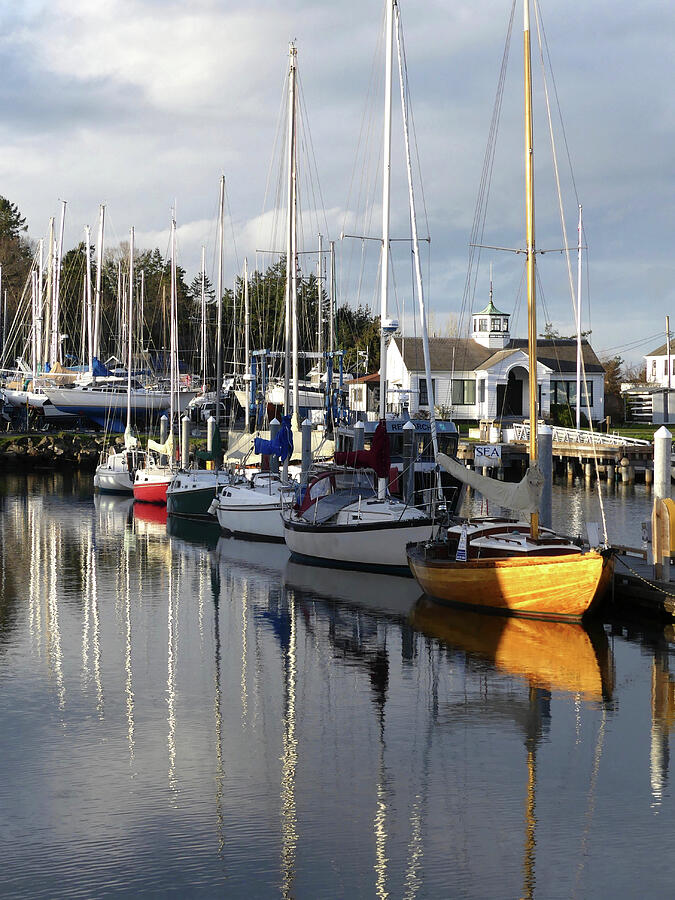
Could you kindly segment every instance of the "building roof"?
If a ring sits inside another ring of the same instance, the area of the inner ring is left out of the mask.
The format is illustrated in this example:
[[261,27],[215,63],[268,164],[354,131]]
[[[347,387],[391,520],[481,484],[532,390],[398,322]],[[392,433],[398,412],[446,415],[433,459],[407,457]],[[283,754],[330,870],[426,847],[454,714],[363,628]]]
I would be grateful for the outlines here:
[[[657,357],[664,356],[664,357],[668,355],[668,346],[666,342],[656,349],[644,355],[647,357]],[[671,344],[671,355],[675,355],[675,340]]]
[[491,297],[488,304],[485,308],[474,315],[493,315],[506,316],[511,314],[500,311],[495,307]]
[[379,372],[369,374],[352,379],[345,384],[348,385],[352,385],[365,383],[378,382],[380,377]]
[[[564,373],[576,373],[577,339],[545,339],[537,341],[537,360],[555,372]],[[582,340],[581,345],[583,365],[587,373],[604,373],[604,367],[590,345],[587,340]],[[509,346],[527,350],[527,339],[516,339],[511,341]]]
[[[431,369],[435,371],[467,371],[476,369],[492,355],[494,351],[471,339],[453,338],[429,338]],[[398,335],[394,340],[406,367],[410,371],[424,371],[424,357],[421,337],[409,338],[402,338]]]
[[[527,350],[527,339],[512,339],[505,348],[496,351],[486,347],[471,339],[453,338],[429,338],[431,365],[432,371],[469,371],[489,367],[509,356],[518,350]],[[562,373],[576,373],[576,339],[559,340],[538,340],[537,345],[537,360],[555,372]],[[409,371],[424,371],[424,359],[421,338],[408,338],[394,337],[396,344]],[[582,340],[582,359],[587,373],[603,373],[604,368],[591,347],[586,340]]]

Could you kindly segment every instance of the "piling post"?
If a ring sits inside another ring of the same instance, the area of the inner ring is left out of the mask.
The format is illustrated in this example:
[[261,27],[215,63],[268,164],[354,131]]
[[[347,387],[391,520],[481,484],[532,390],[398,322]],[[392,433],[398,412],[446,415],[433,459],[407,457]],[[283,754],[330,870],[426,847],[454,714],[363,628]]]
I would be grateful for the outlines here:
[[670,518],[667,504],[663,502],[671,499],[671,467],[672,433],[663,426],[656,431],[654,438],[654,496],[652,518],[652,544],[654,571],[655,578],[668,582],[670,578]]
[[553,432],[551,426],[543,425],[538,430],[539,441],[538,462],[543,478],[543,485],[539,508],[539,519],[542,526],[548,528],[552,528],[552,469],[553,463],[552,444]]
[[[159,443],[163,445],[167,441],[169,429],[169,420],[166,414],[163,414],[160,419],[159,426],[160,424],[160,432]],[[167,459],[166,455],[162,454],[159,459],[160,465],[167,465]]]
[[312,424],[308,417],[302,423],[301,429],[302,433],[301,465],[302,473],[302,483],[306,485],[312,460],[311,444],[312,432]]
[[187,469],[189,465],[189,453],[190,431],[190,420],[188,416],[184,416],[181,420],[181,444],[180,448],[181,462],[182,469]]
[[364,450],[364,445],[365,427],[363,422],[359,420],[355,424],[353,434],[353,451]]
[[663,425],[654,435],[654,492],[655,498],[663,499],[671,497],[671,459],[672,433]]
[[[213,449],[214,438],[216,427],[216,418],[210,415],[207,420],[207,451],[212,453]],[[211,470],[215,468],[215,463],[210,459],[207,463],[207,469]]]
[[414,493],[415,487],[414,483],[415,427],[412,421],[408,420],[403,427],[403,470],[402,474],[403,480],[403,496],[407,504],[414,505]]
[[[279,474],[279,458],[275,455],[270,455],[268,458],[268,465],[269,471]],[[280,423],[276,416],[270,423],[270,440],[274,440],[276,437],[280,429]],[[260,467],[264,470],[265,466]]]

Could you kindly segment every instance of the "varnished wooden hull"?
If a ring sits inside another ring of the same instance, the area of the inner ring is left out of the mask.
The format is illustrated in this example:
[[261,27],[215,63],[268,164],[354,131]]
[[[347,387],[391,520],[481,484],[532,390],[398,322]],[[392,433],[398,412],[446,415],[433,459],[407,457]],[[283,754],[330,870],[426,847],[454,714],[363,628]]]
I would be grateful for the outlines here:
[[557,556],[529,556],[501,559],[480,559],[458,562],[447,559],[426,559],[422,544],[408,550],[408,561],[413,574],[426,594],[443,601],[537,618],[579,621],[602,596],[609,585],[613,570],[613,556],[595,551]]

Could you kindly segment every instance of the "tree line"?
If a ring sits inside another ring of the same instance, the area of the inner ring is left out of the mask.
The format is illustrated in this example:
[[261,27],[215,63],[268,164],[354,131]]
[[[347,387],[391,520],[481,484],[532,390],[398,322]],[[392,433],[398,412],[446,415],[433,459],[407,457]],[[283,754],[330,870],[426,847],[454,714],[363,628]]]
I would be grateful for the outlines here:
[[[161,369],[169,342],[169,318],[171,263],[157,250],[134,250],[134,310],[138,317],[142,299],[143,323],[133,326],[138,348],[149,363]],[[3,290],[7,298],[7,323],[13,323],[19,309],[30,310],[30,304],[20,302],[30,288],[30,273],[38,243],[29,237],[27,225],[16,204],[0,196],[0,260]],[[283,258],[263,271],[253,271],[248,278],[251,349],[279,349],[283,348],[286,283],[286,262]],[[129,267],[129,245],[125,242],[105,250],[101,273],[101,362],[124,360],[127,352],[122,345],[122,324],[126,319]],[[84,287],[88,256],[84,240],[63,254],[60,272],[60,331],[65,334],[62,351],[66,362],[83,362],[85,295]],[[379,366],[379,318],[362,306],[355,309],[344,303],[335,311],[334,328],[335,348],[344,350],[345,371],[363,373],[377,370]],[[176,266],[176,289],[180,357],[185,368],[200,372],[202,288],[201,272],[189,282],[185,268]],[[299,349],[316,352],[319,344],[319,307],[321,303],[323,349],[328,348],[328,298],[315,275],[298,272],[298,297]],[[222,304],[223,372],[235,365],[243,369],[244,283],[240,276],[233,288],[223,289]],[[207,276],[205,282],[207,333],[207,378],[215,373],[216,290]],[[91,245],[89,262],[92,286],[97,282],[96,249]],[[26,341],[30,328],[29,320],[17,331]]]

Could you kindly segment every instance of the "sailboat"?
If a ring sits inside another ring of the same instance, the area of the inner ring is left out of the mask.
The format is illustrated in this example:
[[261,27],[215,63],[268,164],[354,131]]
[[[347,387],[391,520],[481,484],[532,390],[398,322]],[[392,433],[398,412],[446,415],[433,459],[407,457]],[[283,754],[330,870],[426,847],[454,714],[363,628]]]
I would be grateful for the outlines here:
[[[394,25],[395,18],[407,169],[412,239],[423,340],[433,449],[438,451],[425,309],[422,286],[408,129],[407,98],[403,75],[399,10],[396,0],[386,0],[386,58],[383,151],[381,305],[380,396],[379,422],[370,450],[335,454],[336,467],[332,471],[319,473],[308,485],[302,502],[285,508],[283,514],[285,540],[293,557],[305,562],[386,571],[409,575],[406,553],[407,543],[430,540],[436,526],[431,515],[415,506],[389,496],[386,489],[389,472],[389,441],[387,431],[387,382],[386,361],[388,341],[398,324],[389,318],[388,305],[390,254],[391,135]],[[364,469],[370,469],[375,475],[366,477]]]
[[130,234],[129,259],[129,285],[127,387],[127,415],[124,436],[124,449],[116,453],[112,447],[110,451],[97,467],[94,477],[94,488],[100,492],[133,494],[135,470],[145,464],[145,452],[138,448],[138,442],[131,429],[132,360],[133,308],[133,275],[134,229],[132,228]]
[[599,601],[610,583],[613,572],[613,553],[608,549],[592,548],[585,552],[575,543],[539,526],[539,499],[543,478],[538,466],[535,262],[534,203],[533,179],[534,175],[529,0],[524,0],[525,143],[528,337],[530,432],[528,471],[520,485],[504,485],[470,472],[454,460],[438,453],[437,460],[446,471],[477,487],[487,498],[496,497],[502,504],[529,514],[529,523],[516,520],[471,520],[448,527],[446,539],[417,544],[407,549],[408,561],[414,576],[427,594],[444,601],[539,618],[579,620]]
[[[293,450],[293,442],[290,415],[283,415],[278,435],[269,442],[257,437],[254,442],[254,452],[274,456],[283,462],[283,475],[270,471],[257,473],[250,479],[242,475],[222,488],[210,506],[210,512],[216,516],[223,531],[245,537],[279,542],[283,541],[283,527],[280,514],[285,495],[289,488],[288,463]],[[290,366],[291,316],[293,321],[293,389],[294,413],[298,413],[297,345],[297,188],[296,165],[297,148],[296,131],[297,101],[296,81],[297,67],[297,48],[291,43],[289,53],[288,92],[287,172],[287,202],[285,331],[284,410],[290,409]]]
[[170,398],[169,433],[164,443],[160,444],[152,440],[148,440],[148,451],[154,451],[158,456],[148,452],[145,466],[136,470],[134,478],[133,494],[135,500],[151,503],[166,504],[167,488],[174,474],[173,460],[174,448],[173,436],[174,416],[180,413],[180,396],[178,372],[177,322],[176,265],[176,221],[172,216],[171,229],[171,281],[170,304]]
[[[173,477],[166,491],[167,510],[170,515],[214,520],[209,508],[217,493],[218,487],[228,482],[229,478],[220,469],[222,458],[220,431],[221,396],[222,382],[222,313],[225,177],[221,175],[219,198],[219,253],[217,286],[216,389],[215,394],[216,424],[212,446],[209,452],[200,451],[199,455],[203,458],[207,458],[213,463],[213,468],[203,469],[196,468],[179,470]],[[205,323],[203,319],[202,356],[205,352]],[[202,258],[202,291],[204,274],[204,262]],[[203,296],[203,309],[205,304]]]

